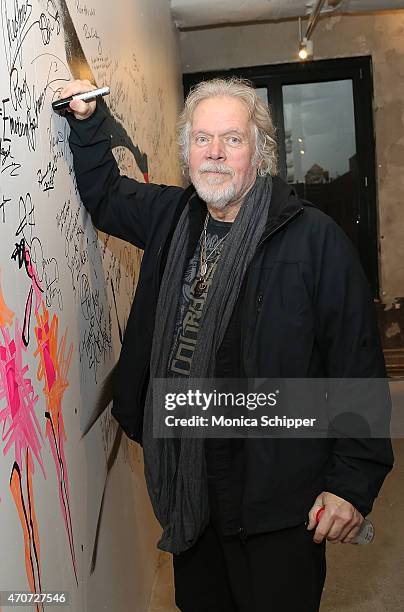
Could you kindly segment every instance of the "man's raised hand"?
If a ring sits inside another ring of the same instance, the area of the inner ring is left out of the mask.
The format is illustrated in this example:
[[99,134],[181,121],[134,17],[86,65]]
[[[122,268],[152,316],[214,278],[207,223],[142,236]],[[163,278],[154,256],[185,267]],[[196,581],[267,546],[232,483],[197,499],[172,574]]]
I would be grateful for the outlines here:
[[[94,100],[88,102],[82,101],[84,100],[73,99],[69,105],[68,111],[73,113],[76,119],[82,120],[90,117],[94,112],[96,108],[96,101]],[[95,90],[96,86],[87,80],[81,80],[77,79],[70,82],[60,91],[60,98],[65,98],[89,91]]]

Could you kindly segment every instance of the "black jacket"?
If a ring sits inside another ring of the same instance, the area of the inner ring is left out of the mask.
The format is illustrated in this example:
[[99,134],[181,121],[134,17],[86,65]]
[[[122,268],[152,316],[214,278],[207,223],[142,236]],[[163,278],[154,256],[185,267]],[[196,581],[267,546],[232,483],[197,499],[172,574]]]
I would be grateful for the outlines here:
[[[300,200],[280,178],[275,178],[267,225],[250,266],[227,333],[217,356],[216,377],[230,375],[267,378],[343,377],[385,377],[385,367],[368,285],[351,243],[333,220],[311,205]],[[144,250],[136,294],[126,328],[122,349],[115,375],[113,414],[131,439],[141,442],[144,400],[147,384],[157,298],[171,237],[180,214],[194,190],[140,183],[121,175],[110,150],[110,139],[103,129],[104,115],[100,109],[90,118],[81,122],[69,117],[71,129],[70,141],[78,187],[83,201],[97,228],[131,243]],[[225,490],[219,496],[225,531],[232,532],[238,522],[248,534],[274,530],[303,522],[316,496],[325,489],[349,501],[364,515],[369,513],[383,481],[394,463],[390,441],[385,439],[251,439],[245,441],[242,452],[244,476],[239,511],[235,517]],[[190,227],[189,256],[193,254],[206,214],[206,206],[196,197],[189,202]],[[238,462],[236,451],[233,457],[226,456],[218,482],[228,487],[229,479],[224,477]],[[221,449],[213,444],[213,454],[220,457]],[[390,406],[381,406],[387,413]]]

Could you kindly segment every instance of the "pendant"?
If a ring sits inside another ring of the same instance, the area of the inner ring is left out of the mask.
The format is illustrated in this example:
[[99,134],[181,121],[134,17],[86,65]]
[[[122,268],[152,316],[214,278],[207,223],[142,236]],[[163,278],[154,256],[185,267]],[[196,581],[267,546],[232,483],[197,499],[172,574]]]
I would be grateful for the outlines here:
[[199,279],[195,285],[194,290],[194,296],[198,298],[202,296],[205,291],[207,287],[207,284],[203,278],[199,278]]

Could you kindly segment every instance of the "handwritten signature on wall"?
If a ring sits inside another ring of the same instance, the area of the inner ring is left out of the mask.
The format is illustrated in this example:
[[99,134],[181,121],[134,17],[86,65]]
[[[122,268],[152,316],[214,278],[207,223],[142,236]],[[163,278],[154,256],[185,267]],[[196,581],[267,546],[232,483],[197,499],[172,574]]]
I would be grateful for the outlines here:
[[[57,478],[57,494],[65,528],[75,580],[78,585],[78,574],[70,505],[69,475],[65,452],[67,437],[63,416],[64,397],[68,387],[70,366],[75,358],[92,373],[97,383],[99,368],[111,358],[113,310],[121,341],[126,322],[125,317],[118,314],[117,295],[123,295],[129,304],[134,292],[139,264],[124,246],[115,251],[107,249],[108,237],[100,251],[97,233],[84,223],[68,141],[68,124],[50,111],[50,103],[70,78],[86,78],[96,84],[96,78],[82,46],[65,0],[0,0],[1,22],[3,26],[3,49],[7,79],[5,92],[0,90],[0,224],[10,227],[10,221],[18,218],[12,232],[14,238],[10,259],[23,296],[22,310],[15,313],[8,307],[0,286],[0,423],[4,456],[13,456],[10,478],[10,491],[20,520],[24,541],[26,578],[33,593],[41,590],[41,563],[40,530],[35,511],[34,475],[36,467],[46,479],[43,455],[46,445],[50,449]],[[149,180],[147,155],[134,143],[125,125],[134,133],[134,126],[119,110],[120,105],[127,102],[123,85],[118,82],[115,97],[111,97],[111,108],[106,106],[112,148],[125,149],[133,159],[145,182]],[[54,210],[54,219],[64,245],[62,257],[49,244],[37,222],[37,213],[44,197],[47,201],[57,197],[59,176],[63,177],[70,177],[70,192]],[[89,22],[97,13],[97,9],[75,0],[76,14],[87,19],[80,32],[87,44],[93,44],[97,57],[90,60],[108,80],[116,71],[116,64],[109,61],[97,28]],[[60,332],[60,320],[64,307],[61,277],[62,263],[69,271],[73,297],[78,307],[82,331],[74,353],[67,328]],[[117,430],[107,462],[109,472],[116,458],[122,432]],[[103,264],[106,269],[105,285],[114,299],[108,301],[106,290],[100,290],[97,275]],[[97,521],[97,533],[90,570],[94,570],[102,508],[101,504]],[[36,364],[36,379],[42,386],[41,395],[34,392],[32,363]],[[56,52],[59,40],[63,41],[64,53],[62,58]],[[29,189],[21,193],[24,178]]]

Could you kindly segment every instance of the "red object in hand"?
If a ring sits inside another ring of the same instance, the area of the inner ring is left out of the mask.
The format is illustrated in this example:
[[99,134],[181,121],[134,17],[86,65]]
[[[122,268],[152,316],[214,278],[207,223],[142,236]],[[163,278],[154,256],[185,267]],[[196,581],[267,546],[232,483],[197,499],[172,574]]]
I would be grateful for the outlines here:
[[318,524],[320,520],[322,512],[323,513],[325,509],[325,507],[322,507],[317,511],[316,516],[316,523]]
[[[372,542],[374,538],[374,527],[372,523],[365,518],[357,535],[351,542],[351,544],[363,545]],[[316,514],[316,523],[318,524],[320,520],[322,514],[326,507],[321,507]]]

